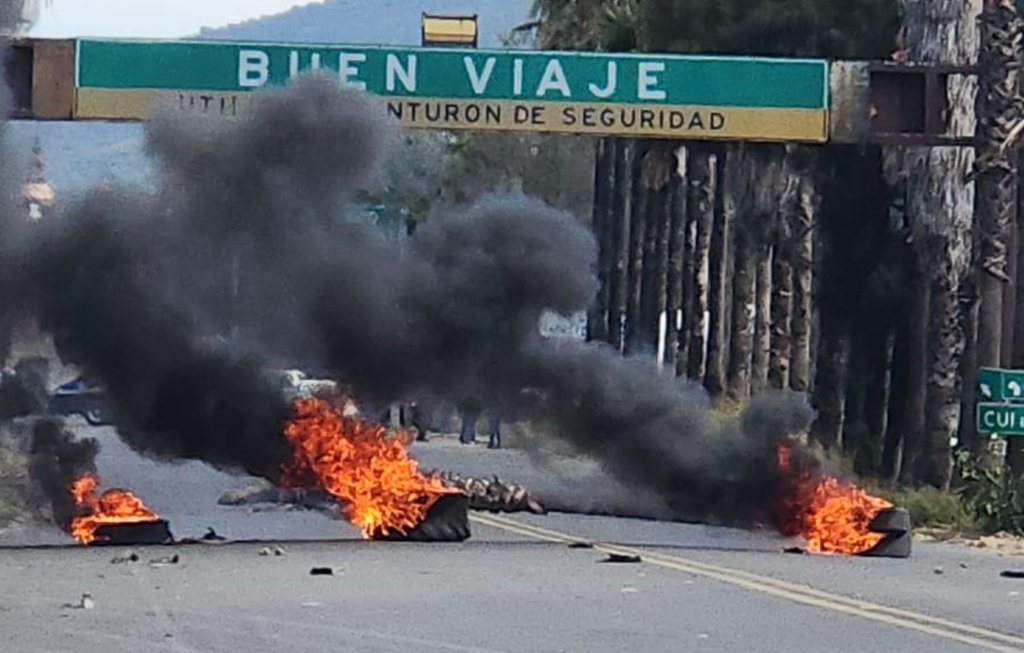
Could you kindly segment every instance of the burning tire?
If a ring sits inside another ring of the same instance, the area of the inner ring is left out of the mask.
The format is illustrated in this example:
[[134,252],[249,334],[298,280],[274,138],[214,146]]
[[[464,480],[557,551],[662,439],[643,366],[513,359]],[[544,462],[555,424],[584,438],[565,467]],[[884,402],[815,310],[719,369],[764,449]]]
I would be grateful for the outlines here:
[[441,497],[429,509],[424,520],[413,529],[404,534],[393,532],[375,535],[373,539],[383,541],[440,542],[460,542],[469,538],[471,534],[469,525],[468,508],[468,497],[461,494],[449,494]]
[[94,531],[95,538],[90,544],[94,546],[127,546],[168,544],[174,541],[167,521],[162,519],[152,520],[153,521],[129,522],[118,524],[108,524],[100,526]]
[[912,535],[912,525],[909,513],[906,509],[893,507],[880,511],[869,524],[869,528],[872,532],[885,534],[883,539],[872,548],[859,554],[862,556],[874,557],[907,558],[911,555]]

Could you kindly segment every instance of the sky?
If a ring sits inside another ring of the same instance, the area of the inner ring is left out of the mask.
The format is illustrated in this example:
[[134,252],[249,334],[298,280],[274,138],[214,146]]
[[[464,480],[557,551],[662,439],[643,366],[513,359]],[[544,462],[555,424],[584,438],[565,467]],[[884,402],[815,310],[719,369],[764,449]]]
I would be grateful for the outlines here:
[[314,4],[303,0],[53,0],[42,11],[39,19],[30,32],[35,37],[79,37],[94,36],[155,38],[187,36],[196,33],[202,26],[217,27],[251,18],[285,11],[297,5]]

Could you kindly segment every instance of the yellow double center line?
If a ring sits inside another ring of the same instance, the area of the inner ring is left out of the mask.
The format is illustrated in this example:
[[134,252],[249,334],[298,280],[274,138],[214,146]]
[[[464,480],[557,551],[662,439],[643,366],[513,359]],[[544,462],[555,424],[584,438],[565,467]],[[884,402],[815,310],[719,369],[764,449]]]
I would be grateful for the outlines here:
[[[807,605],[908,629],[959,642],[975,647],[1008,653],[1024,652],[1024,638],[950,620],[831,593],[770,577],[675,556],[620,545],[593,543],[593,549],[611,554],[640,556],[642,560],[654,565],[720,581],[750,590]],[[588,540],[492,514],[474,513],[471,518],[478,523],[536,539],[564,544],[581,543],[591,544]]]

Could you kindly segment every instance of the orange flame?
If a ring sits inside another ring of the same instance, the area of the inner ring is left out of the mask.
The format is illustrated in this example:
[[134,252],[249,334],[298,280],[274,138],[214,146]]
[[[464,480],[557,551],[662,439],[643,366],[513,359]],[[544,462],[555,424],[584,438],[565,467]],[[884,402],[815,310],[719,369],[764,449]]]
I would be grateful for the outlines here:
[[780,445],[777,451],[778,467],[788,475],[791,486],[782,507],[784,532],[788,535],[800,535],[806,539],[809,552],[855,554],[870,550],[883,539],[884,535],[870,530],[869,524],[880,511],[893,506],[888,501],[868,494],[851,483],[827,476],[823,477],[804,470],[796,470],[792,464],[792,448],[788,445]]
[[74,480],[69,489],[81,514],[72,520],[69,530],[72,536],[80,543],[87,544],[97,540],[95,533],[98,528],[105,525],[153,521],[159,519],[158,515],[147,508],[141,500],[125,489],[110,489],[100,495],[96,492],[99,482],[95,474],[87,473]]
[[327,401],[317,398],[297,399],[294,404],[295,417],[285,425],[284,434],[294,449],[293,460],[283,467],[281,485],[287,488],[315,488],[324,490],[342,501],[346,516],[368,538],[394,531],[403,534],[418,525],[438,497],[458,491],[446,487],[438,476],[425,476],[418,471],[418,463],[408,457],[409,434],[388,439],[385,426],[343,415]]

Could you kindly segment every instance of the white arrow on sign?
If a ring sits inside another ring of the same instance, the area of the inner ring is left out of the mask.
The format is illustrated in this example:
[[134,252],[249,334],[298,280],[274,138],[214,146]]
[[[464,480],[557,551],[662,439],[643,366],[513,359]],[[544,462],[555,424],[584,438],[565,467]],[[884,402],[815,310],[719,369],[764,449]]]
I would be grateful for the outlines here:
[[991,398],[992,394],[991,389],[988,384],[980,383],[980,388],[982,395],[987,398]]
[[1022,387],[1017,381],[1013,380],[1007,383],[1007,387],[1011,392],[1014,397],[1020,397],[1022,393]]

